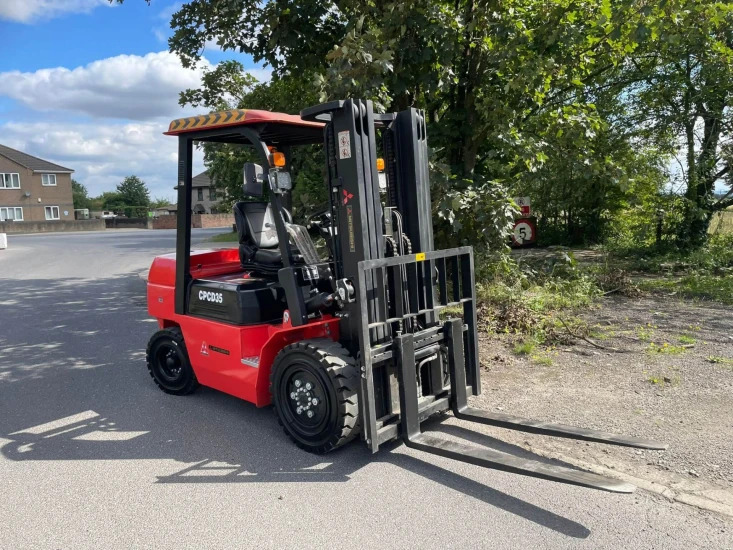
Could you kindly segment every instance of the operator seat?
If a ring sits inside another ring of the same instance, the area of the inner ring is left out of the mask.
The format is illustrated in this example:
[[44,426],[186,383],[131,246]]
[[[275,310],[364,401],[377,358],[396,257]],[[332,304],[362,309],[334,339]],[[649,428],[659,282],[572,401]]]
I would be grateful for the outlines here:
[[283,267],[281,253],[279,249],[279,242],[275,226],[274,214],[270,202],[248,202],[240,201],[235,204],[233,210],[238,234],[240,262],[243,268],[248,268],[266,272],[275,272]]
[[[271,203],[259,201],[255,202],[240,201],[235,204],[233,208],[238,235],[240,263],[243,269],[249,269],[265,274],[273,274],[283,267],[282,257],[275,222],[275,215]],[[305,227],[293,224],[289,213],[284,211],[287,217],[284,221],[287,233],[294,246],[291,247],[294,262],[314,265],[321,262],[316,249]],[[248,163],[245,167],[245,181],[242,188],[244,195],[262,197],[264,177],[261,167]]]

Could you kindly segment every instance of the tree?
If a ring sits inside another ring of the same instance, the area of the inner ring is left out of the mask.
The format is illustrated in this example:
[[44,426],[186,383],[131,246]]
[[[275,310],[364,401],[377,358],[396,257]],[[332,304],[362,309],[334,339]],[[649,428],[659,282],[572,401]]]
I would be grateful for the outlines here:
[[[277,105],[279,110],[298,111],[316,91],[320,100],[356,96],[374,100],[377,108],[392,112],[412,105],[426,110],[430,140],[439,161],[450,169],[450,190],[466,197],[487,185],[500,185],[535,196],[543,215],[564,218],[568,232],[584,231],[616,214],[630,199],[627,191],[642,181],[658,186],[666,155],[677,152],[675,139],[682,138],[687,205],[680,235],[689,242],[701,242],[711,213],[733,203],[733,190],[721,199],[712,199],[716,183],[733,181],[730,168],[733,146],[729,143],[733,32],[730,3],[690,0],[418,0],[406,3],[318,0],[190,0],[172,16],[170,48],[187,65],[195,64],[211,40],[224,50],[241,51],[274,69],[272,83],[255,85],[235,64],[222,64],[204,78],[202,89],[184,92],[181,101],[217,109],[226,106]],[[206,146],[207,163],[234,193],[236,164],[245,157],[229,148]]]
[[[648,38],[642,47],[632,55],[621,74],[621,88],[629,103],[636,106],[636,125],[648,128],[650,138],[665,146],[678,157],[685,189],[685,204],[683,222],[678,230],[682,244],[698,245],[705,241],[710,220],[714,213],[733,205],[733,186],[730,178],[733,159],[733,144],[731,140],[733,97],[733,4],[700,0],[670,0],[648,6],[648,15],[640,29]],[[727,184],[731,189],[720,198],[715,197],[716,184]]]
[[91,208],[91,200],[88,194],[88,190],[84,185],[73,179],[71,180],[72,188],[72,193],[74,208],[77,209],[87,209]]
[[161,208],[167,206],[171,204],[171,200],[169,198],[161,197],[156,197],[150,201],[150,208],[153,209]]
[[144,181],[134,175],[125,178],[116,188],[120,203],[124,208],[125,215],[129,217],[142,217],[146,216],[150,203],[150,198],[148,189]]

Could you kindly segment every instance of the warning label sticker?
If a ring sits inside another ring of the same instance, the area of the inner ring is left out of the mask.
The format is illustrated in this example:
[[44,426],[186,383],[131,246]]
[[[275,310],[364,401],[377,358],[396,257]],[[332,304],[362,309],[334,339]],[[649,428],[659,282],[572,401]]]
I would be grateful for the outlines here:
[[347,159],[352,157],[351,150],[350,134],[348,130],[338,132],[338,134],[339,159]]

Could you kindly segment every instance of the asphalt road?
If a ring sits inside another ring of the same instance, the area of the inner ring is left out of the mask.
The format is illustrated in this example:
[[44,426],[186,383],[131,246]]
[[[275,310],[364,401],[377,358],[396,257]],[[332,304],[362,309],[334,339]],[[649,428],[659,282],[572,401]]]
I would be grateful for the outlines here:
[[[156,325],[147,315],[141,271],[146,270],[153,256],[174,248],[174,232],[141,230],[55,235],[10,236],[10,248],[0,254],[0,548],[21,548],[363,548],[658,548],[733,548],[732,524],[714,515],[639,491],[632,495],[617,495],[491,471],[414,451],[395,444],[373,456],[358,442],[327,456],[314,456],[298,450],[281,432],[270,409],[262,409],[205,388],[188,397],[166,396],[153,385],[144,366],[144,348]],[[527,452],[501,442],[484,429],[472,436],[467,425],[449,418],[430,424],[430,430],[444,431],[523,457]],[[194,231],[195,244],[217,231]]]

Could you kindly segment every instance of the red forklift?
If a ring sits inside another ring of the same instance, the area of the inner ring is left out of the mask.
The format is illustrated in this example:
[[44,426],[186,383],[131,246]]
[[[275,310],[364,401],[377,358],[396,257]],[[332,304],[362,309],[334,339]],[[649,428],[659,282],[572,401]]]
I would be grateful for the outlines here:
[[[632,492],[633,485],[583,471],[517,458],[488,449],[450,441],[421,431],[423,420],[449,410],[459,419],[532,433],[648,449],[666,449],[659,443],[479,410],[468,406],[468,397],[481,391],[478,355],[474,262],[472,247],[434,250],[425,112],[412,108],[397,113],[376,114],[370,101],[348,99],[305,108],[299,116],[255,110],[232,110],[172,121],[168,133],[179,139],[177,253],[156,257],[149,272],[147,291],[149,313],[157,319],[160,330],[151,337],[146,352],[150,375],[164,393],[187,395],[203,384],[263,407],[272,404],[284,431],[298,447],[313,453],[327,453],[359,437],[373,453],[387,442],[399,438],[411,448],[488,468],[614,492]],[[252,148],[260,162],[243,165],[243,199],[233,207],[240,246],[232,249],[191,251],[192,147],[203,142],[238,144]],[[288,171],[293,147],[322,144],[329,201],[327,208],[308,217],[304,226],[294,223],[289,206],[293,179]],[[320,253],[311,236],[325,240],[325,251]]]

